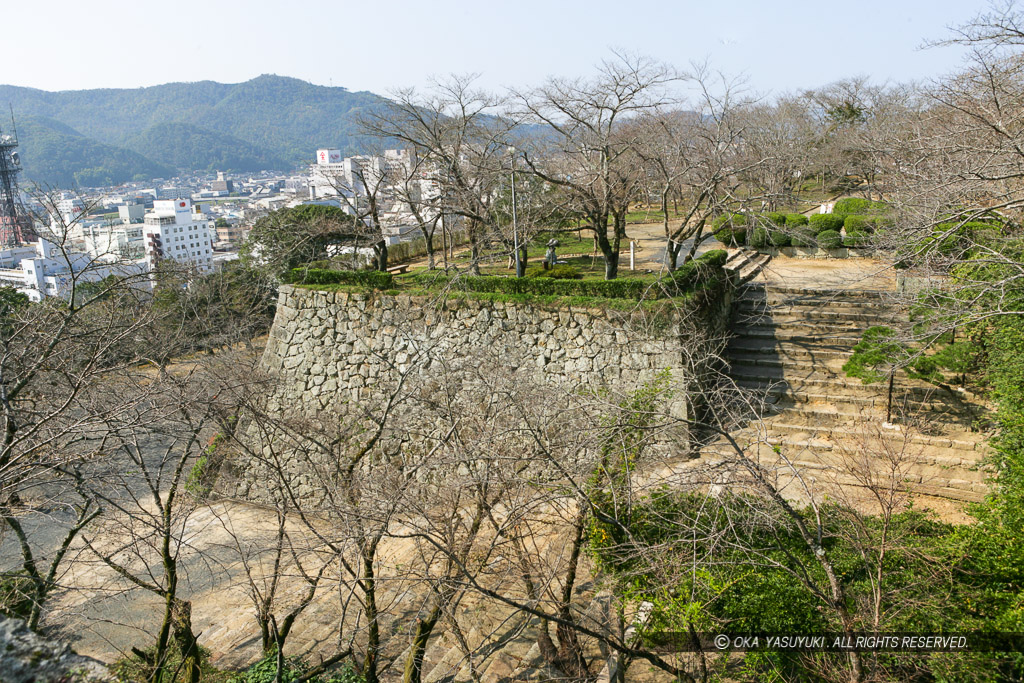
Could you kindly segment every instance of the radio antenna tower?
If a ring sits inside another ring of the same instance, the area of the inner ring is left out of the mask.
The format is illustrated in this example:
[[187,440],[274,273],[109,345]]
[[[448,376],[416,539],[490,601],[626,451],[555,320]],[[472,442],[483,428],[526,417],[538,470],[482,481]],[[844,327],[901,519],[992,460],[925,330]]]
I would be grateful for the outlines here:
[[0,248],[24,243],[30,237],[32,230],[32,222],[21,202],[17,179],[21,169],[21,160],[17,150],[18,144],[12,109],[11,116],[11,133],[5,133],[0,128]]

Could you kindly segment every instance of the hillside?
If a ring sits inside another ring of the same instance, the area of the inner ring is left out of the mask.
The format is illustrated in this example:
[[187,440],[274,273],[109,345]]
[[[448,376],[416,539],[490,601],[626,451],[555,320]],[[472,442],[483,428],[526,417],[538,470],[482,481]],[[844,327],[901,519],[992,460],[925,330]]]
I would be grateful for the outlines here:
[[286,169],[294,166],[267,151],[265,147],[258,147],[231,135],[215,132],[185,123],[161,123],[150,127],[141,133],[129,139],[126,146],[133,151],[176,169],[203,170],[257,171],[267,169]]
[[[122,166],[129,158],[122,155],[129,150],[143,158],[129,157],[130,175],[148,175],[155,164],[183,170],[252,170],[266,162],[268,168],[287,170],[311,160],[316,147],[331,146],[352,154],[362,149],[356,123],[360,114],[386,103],[385,99],[368,92],[352,92],[340,87],[322,87],[293,78],[265,75],[235,85],[212,82],[173,83],[139,89],[104,89],[53,92],[0,84],[0,104],[10,104],[19,123],[30,118],[50,121],[48,136],[22,136],[25,161],[48,159],[60,154],[59,144],[72,142],[71,157],[79,160],[76,167],[67,166],[56,176],[51,168],[31,172],[35,179],[60,184],[77,173],[96,177],[96,169],[108,169],[98,175],[123,176]],[[111,167],[85,153],[99,144],[122,150],[116,165]],[[78,136],[73,140],[58,140],[56,124],[63,124]],[[164,135],[186,134],[188,144],[172,143]]]
[[96,141],[62,123],[43,117],[26,117],[18,120],[18,130],[25,181],[61,187],[110,185],[136,179],[140,180],[175,175],[174,167],[157,163],[134,151]]

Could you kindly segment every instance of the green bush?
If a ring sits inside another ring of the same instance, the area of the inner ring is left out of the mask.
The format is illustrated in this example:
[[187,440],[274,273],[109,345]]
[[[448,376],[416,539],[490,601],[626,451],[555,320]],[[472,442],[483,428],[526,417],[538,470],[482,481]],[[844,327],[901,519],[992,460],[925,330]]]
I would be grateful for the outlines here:
[[806,225],[809,223],[807,216],[797,213],[791,213],[786,215],[786,227],[797,227]]
[[312,284],[316,285],[333,284],[343,284],[383,290],[394,288],[394,279],[392,274],[384,272],[368,270],[354,271],[327,270],[311,268],[294,268],[283,279],[286,284]]
[[874,231],[876,225],[876,221],[875,217],[856,214],[845,216],[844,223],[844,227],[847,233],[854,232],[861,232],[870,233]]
[[787,221],[787,215],[783,213],[775,212],[771,212],[764,214],[764,218],[776,225],[781,226],[786,225]]
[[813,228],[816,235],[820,235],[822,232],[829,231],[839,232],[843,227],[844,217],[833,214],[814,214],[809,219],[809,225]]
[[712,224],[713,234],[717,240],[726,245],[734,245],[741,246],[745,244],[746,240],[748,218],[746,214],[725,214],[715,219]]
[[825,230],[817,234],[816,239],[820,247],[827,249],[832,249],[842,247],[843,243],[842,237],[838,231],[834,230]]
[[787,233],[781,231],[773,230],[769,234],[769,239],[771,246],[779,248],[790,246],[791,242],[791,236]]
[[[263,658],[235,676],[229,679],[227,683],[273,683],[277,678],[277,655],[276,650],[272,649]],[[338,671],[307,679],[311,683],[365,683],[365,678],[357,672],[351,662],[345,662]],[[296,656],[283,658],[283,664],[281,672],[281,680],[285,683],[291,683],[302,677],[312,666],[301,658]]]
[[749,243],[752,248],[759,249],[767,248],[770,244],[769,233],[764,227],[756,227],[753,232]]
[[728,254],[723,250],[714,250],[688,262],[671,274],[655,282],[633,278],[622,278],[614,280],[557,279],[548,277],[515,278],[492,276],[462,276],[453,281],[452,277],[435,272],[417,274],[412,280],[429,287],[443,286],[451,283],[452,289],[470,292],[518,295],[561,296],[577,296],[622,299],[655,299],[683,295],[694,290],[720,272]]
[[31,613],[34,603],[32,597],[35,593],[36,586],[31,577],[22,570],[8,574],[0,575],[0,616],[12,618],[27,619]]
[[815,235],[809,231],[805,230],[803,231],[796,231],[791,237],[791,245],[795,247],[808,248],[813,248],[818,246],[818,245]]
[[582,277],[579,272],[574,266],[564,265],[556,265],[547,270],[539,266],[529,267],[526,272],[526,277],[533,278],[539,277],[557,279],[579,279]]
[[867,246],[871,241],[871,234],[865,231],[853,230],[851,231],[847,231],[845,238],[843,240],[843,244],[848,247],[858,247]]
[[868,213],[871,209],[873,202],[867,199],[852,197],[848,197],[836,201],[831,212],[835,215],[844,216],[854,214],[861,214]]

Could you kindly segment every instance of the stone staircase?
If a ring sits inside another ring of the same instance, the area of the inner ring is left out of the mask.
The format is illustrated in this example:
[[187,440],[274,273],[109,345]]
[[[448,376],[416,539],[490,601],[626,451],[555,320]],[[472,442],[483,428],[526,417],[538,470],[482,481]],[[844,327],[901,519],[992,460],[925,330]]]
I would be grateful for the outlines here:
[[[736,390],[741,418],[729,433],[750,457],[775,470],[781,480],[795,481],[795,472],[823,492],[841,490],[898,481],[917,494],[972,502],[984,497],[986,473],[980,463],[986,452],[986,436],[970,429],[985,408],[968,397],[896,374],[892,424],[885,424],[888,384],[865,385],[858,379],[846,377],[842,367],[864,330],[875,325],[898,325],[907,319],[888,301],[886,292],[866,290],[817,289],[756,283],[741,285],[734,307],[733,334],[726,351],[728,374]],[[723,462],[735,452],[724,437],[705,445],[700,452],[704,462]]]
[[744,247],[741,247],[730,254],[724,265],[725,269],[733,274],[735,282],[739,285],[744,285],[760,274],[771,260],[771,254],[762,254],[755,250]]

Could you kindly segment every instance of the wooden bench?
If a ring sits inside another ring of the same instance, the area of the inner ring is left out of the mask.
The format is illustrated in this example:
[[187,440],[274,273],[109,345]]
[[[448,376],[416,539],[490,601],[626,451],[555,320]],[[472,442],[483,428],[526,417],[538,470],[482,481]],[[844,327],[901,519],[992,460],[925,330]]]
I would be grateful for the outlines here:
[[399,274],[408,272],[409,264],[402,264],[400,265],[392,266],[387,268],[387,273],[392,274]]

